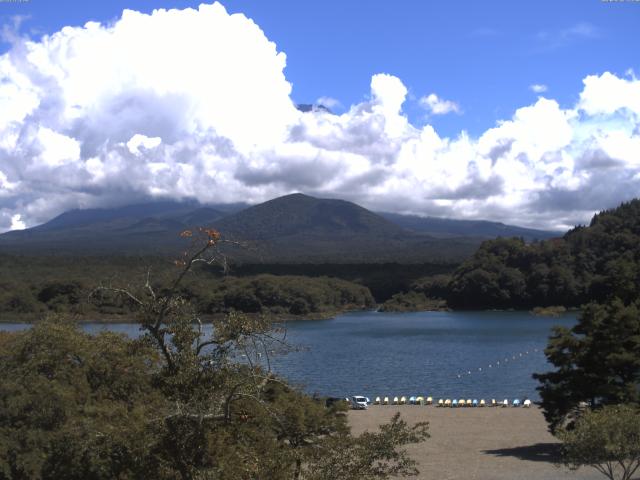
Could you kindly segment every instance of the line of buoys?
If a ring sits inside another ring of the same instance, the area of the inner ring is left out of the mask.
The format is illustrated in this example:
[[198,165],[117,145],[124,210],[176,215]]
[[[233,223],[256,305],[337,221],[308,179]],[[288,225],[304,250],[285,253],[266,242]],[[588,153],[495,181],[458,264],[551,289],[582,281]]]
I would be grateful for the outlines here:
[[[455,375],[457,379],[461,379],[467,376],[472,375],[474,371],[481,373],[493,368],[501,366],[501,360],[499,360],[482,367],[477,367],[477,370],[472,370],[468,369],[456,374]],[[534,349],[521,352],[508,356],[507,356],[502,360],[502,364],[508,363],[509,360],[513,361],[521,358],[533,353],[536,353],[542,351],[535,347]]]

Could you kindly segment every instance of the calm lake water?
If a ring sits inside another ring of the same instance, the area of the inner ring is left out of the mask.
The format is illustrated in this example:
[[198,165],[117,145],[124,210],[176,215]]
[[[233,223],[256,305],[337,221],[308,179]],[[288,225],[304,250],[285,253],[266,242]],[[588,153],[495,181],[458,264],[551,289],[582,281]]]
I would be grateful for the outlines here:
[[[372,399],[377,396],[423,395],[438,398],[538,398],[535,381],[531,377],[532,373],[550,370],[543,352],[553,325],[573,326],[577,318],[574,313],[558,318],[535,317],[526,312],[435,312],[401,313],[360,312],[342,315],[330,320],[287,322],[287,341],[302,349],[271,360],[276,371],[309,392],[335,396],[366,395]],[[129,324],[87,324],[83,327],[91,333],[106,329],[138,336],[138,326]],[[25,324],[0,324],[0,329],[11,330],[25,328]]]

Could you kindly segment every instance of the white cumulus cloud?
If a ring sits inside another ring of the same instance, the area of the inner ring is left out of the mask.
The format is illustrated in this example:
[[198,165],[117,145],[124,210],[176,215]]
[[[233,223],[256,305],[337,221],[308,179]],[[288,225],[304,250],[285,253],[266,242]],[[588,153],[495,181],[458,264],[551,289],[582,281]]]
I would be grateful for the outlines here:
[[316,100],[316,104],[318,105],[322,105],[330,109],[338,108],[342,107],[342,105],[340,101],[332,97],[328,96],[322,96]]
[[547,91],[548,89],[547,85],[541,84],[531,84],[529,88],[535,93],[543,93]]
[[[184,10],[157,10],[149,15],[127,10],[113,24],[88,23],[80,27],[68,27],[37,40],[15,40],[12,49],[0,57],[0,231],[33,226],[71,208],[119,205],[154,198],[195,198],[204,203],[257,202],[295,191],[356,201],[371,209],[463,218],[483,218],[536,227],[563,228],[588,220],[595,211],[631,198],[640,192],[640,81],[606,72],[587,76],[576,106],[562,107],[550,97],[522,107],[480,135],[441,136],[430,124],[418,128],[410,123],[402,109],[409,90],[398,77],[384,73],[373,75],[368,99],[335,116],[321,111],[299,112],[290,98],[291,86],[285,75],[286,57],[253,21],[240,14],[231,15],[217,3]],[[431,115],[462,112],[457,104],[431,93],[420,101]]]
[[21,220],[21,215],[19,214],[15,214],[11,217],[11,221],[10,230],[21,230],[26,228],[26,227],[25,223]]
[[434,92],[421,98],[419,102],[431,115],[441,115],[451,113],[461,113],[461,107],[455,102],[438,97]]

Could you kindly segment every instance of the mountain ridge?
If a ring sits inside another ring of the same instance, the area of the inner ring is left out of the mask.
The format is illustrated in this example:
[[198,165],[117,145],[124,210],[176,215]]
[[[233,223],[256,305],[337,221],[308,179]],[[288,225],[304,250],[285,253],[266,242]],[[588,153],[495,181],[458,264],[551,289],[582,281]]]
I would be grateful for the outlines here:
[[[27,230],[10,232],[0,235],[0,250],[17,253],[70,253],[173,254],[185,246],[178,236],[180,230],[202,226],[218,228],[227,238],[248,242],[250,251],[228,249],[227,253],[241,261],[315,262],[348,261],[405,261],[459,260],[470,255],[488,235],[485,231],[480,235],[473,234],[473,223],[455,220],[440,220],[436,229],[433,220],[395,214],[378,214],[346,200],[317,198],[295,192],[254,206],[239,205],[202,205],[196,202],[175,202],[169,201],[130,205],[108,209],[70,210],[41,225]],[[501,231],[508,232],[520,230],[537,231],[505,226]],[[541,235],[551,232],[536,231]]]

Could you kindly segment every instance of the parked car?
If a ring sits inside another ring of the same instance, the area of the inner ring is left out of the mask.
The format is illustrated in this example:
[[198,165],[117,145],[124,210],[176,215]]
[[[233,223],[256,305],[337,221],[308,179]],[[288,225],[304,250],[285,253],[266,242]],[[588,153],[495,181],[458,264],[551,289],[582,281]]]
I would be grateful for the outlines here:
[[368,407],[368,400],[366,397],[360,396],[352,396],[351,399],[351,407],[354,409],[367,409]]

